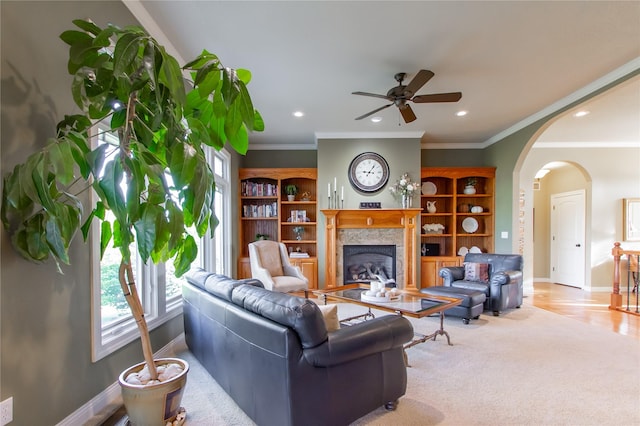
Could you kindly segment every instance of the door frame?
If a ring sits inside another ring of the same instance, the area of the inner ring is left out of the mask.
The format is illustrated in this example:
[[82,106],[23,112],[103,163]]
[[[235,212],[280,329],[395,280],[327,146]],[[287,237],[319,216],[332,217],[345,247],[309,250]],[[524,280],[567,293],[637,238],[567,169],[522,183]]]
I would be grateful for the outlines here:
[[588,272],[587,267],[588,264],[587,259],[587,215],[587,196],[585,188],[571,191],[550,194],[550,234],[549,242],[550,246],[549,255],[550,253],[549,264],[551,270],[549,271],[550,281],[555,284],[557,277],[557,272],[554,272],[554,265],[557,265],[556,258],[558,254],[554,240],[554,235],[558,221],[556,217],[556,212],[554,208],[555,200],[566,197],[577,196],[581,198],[583,216],[582,221],[583,225],[581,230],[582,234],[581,248],[582,254],[576,261],[581,261],[582,265],[577,269],[581,270],[582,278],[579,282],[582,284],[575,286],[564,283],[559,283],[565,285],[569,285],[583,290],[587,290],[591,287],[587,281]]

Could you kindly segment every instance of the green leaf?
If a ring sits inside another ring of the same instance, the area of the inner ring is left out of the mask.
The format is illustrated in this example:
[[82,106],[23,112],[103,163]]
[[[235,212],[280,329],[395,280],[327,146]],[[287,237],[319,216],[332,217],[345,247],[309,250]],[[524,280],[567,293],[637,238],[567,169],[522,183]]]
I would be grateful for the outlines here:
[[253,131],[264,131],[265,127],[265,125],[261,115],[260,114],[256,109],[254,112],[254,122]]
[[55,139],[49,149],[49,156],[51,161],[52,167],[58,181],[65,186],[69,185],[74,179],[74,158],[71,149],[70,144],[68,140],[63,139],[58,143]]
[[238,107],[238,111],[240,112],[243,121],[249,130],[254,128],[254,108],[248,91],[245,85],[240,81],[239,88],[240,94],[235,103]]
[[250,71],[245,69],[239,69],[236,69],[236,74],[239,80],[246,85],[251,81],[252,75]]
[[201,54],[193,60],[184,65],[183,69],[197,69],[201,68],[205,64],[213,60],[218,60],[217,56],[205,50],[203,50]]
[[68,241],[65,240],[62,234],[60,223],[68,219],[59,213],[58,211],[56,216],[52,216],[48,214],[45,217],[45,237],[52,254],[66,264],[69,264],[69,259],[67,249],[68,245]]
[[91,211],[91,212],[81,227],[81,231],[85,242],[87,241],[92,223],[93,220],[96,215],[95,209]]
[[60,35],[60,39],[67,44],[71,46],[79,44],[90,46],[93,42],[93,38],[85,32],[81,31],[73,30],[67,30]]
[[181,104],[185,104],[186,98],[185,89],[180,67],[176,60],[170,55],[163,51],[162,52],[162,62],[159,75],[159,81],[169,89],[175,101]]
[[102,30],[92,22],[84,20],[78,19],[72,21],[76,26],[85,31],[91,33],[95,35],[98,35]]
[[[180,188],[188,184],[194,177],[196,167],[198,163],[197,152],[193,147],[185,143],[175,145],[171,151],[171,161],[170,168],[176,188]],[[205,161],[203,158],[201,161]]]
[[142,207],[143,213],[141,218],[134,223],[134,227],[136,231],[137,245],[140,257],[145,263],[149,257],[152,250],[154,249],[156,237],[156,226],[157,216],[163,214],[163,210],[157,206],[144,203]]
[[197,256],[198,249],[196,243],[194,239],[191,235],[187,235],[184,241],[179,249],[174,261],[175,273],[175,277],[180,277],[189,270],[191,265]]
[[25,222],[24,231],[25,235],[20,238],[23,242],[24,246],[23,248],[28,252],[30,258],[41,261],[48,259],[50,250],[45,237],[44,212],[41,212],[33,216]]
[[103,176],[98,181],[98,185],[102,191],[103,191],[107,207],[113,211],[117,219],[124,221],[126,214],[126,208],[122,191],[121,184],[123,176],[123,171],[119,154],[116,154],[113,160],[109,161],[105,164]]
[[240,154],[245,155],[248,149],[249,142],[248,137],[247,131],[245,127],[240,127],[236,133],[229,138],[230,145]]
[[100,246],[100,257],[101,261],[105,252],[112,237],[112,233],[111,224],[107,221],[101,222]]
[[242,111],[239,102],[234,102],[230,107],[225,120],[224,130],[227,137],[231,139],[239,130],[242,127],[243,121]]
[[141,38],[138,34],[125,33],[117,42],[114,51],[114,76],[122,76],[126,75],[128,70],[133,62],[138,53],[140,45]]
[[168,202],[166,206],[168,214],[168,224],[169,228],[170,238],[168,242],[168,248],[171,252],[176,248],[181,240],[182,236],[184,232],[185,224],[184,218],[183,211],[172,202]]

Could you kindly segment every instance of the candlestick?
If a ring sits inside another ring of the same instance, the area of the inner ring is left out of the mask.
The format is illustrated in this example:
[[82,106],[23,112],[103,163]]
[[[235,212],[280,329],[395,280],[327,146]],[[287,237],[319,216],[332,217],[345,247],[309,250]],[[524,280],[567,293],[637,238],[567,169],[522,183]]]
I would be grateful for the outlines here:
[[334,190],[333,198],[334,200],[334,208],[336,209],[338,208],[337,195],[336,191]]

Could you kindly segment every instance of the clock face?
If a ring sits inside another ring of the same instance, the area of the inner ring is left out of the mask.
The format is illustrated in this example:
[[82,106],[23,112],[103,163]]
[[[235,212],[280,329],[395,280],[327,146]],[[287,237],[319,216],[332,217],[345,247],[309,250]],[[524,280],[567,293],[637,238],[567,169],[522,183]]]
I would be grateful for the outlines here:
[[355,157],[352,161],[349,167],[349,180],[353,187],[359,191],[369,193],[376,192],[383,188],[388,181],[389,175],[389,168],[388,164],[384,158],[378,154],[371,152],[366,152]]

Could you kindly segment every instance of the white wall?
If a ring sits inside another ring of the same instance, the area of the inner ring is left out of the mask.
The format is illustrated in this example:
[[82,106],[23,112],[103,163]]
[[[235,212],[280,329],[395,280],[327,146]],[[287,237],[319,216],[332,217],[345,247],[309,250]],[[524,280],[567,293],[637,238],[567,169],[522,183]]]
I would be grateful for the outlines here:
[[[610,253],[615,241],[622,241],[622,198],[640,198],[640,148],[534,148],[528,154],[520,173],[520,181],[525,194],[525,264],[533,265],[534,242],[532,213],[534,202],[532,183],[536,172],[546,164],[553,161],[565,161],[573,164],[581,171],[585,179],[587,222],[587,279],[586,288],[595,291],[607,291],[611,288],[613,272],[613,259]],[[552,187],[554,192],[561,192],[565,190],[562,181],[557,181]],[[623,242],[622,246],[626,249],[640,249],[640,244]],[[533,278],[533,269],[529,268],[525,273],[525,278],[530,285]],[[548,210],[548,206],[535,204],[537,214],[549,216],[548,212],[538,211],[540,207]],[[566,182],[573,182],[573,186],[578,185],[573,177]],[[540,247],[537,252],[545,249]],[[547,240],[547,252],[549,248]]]

